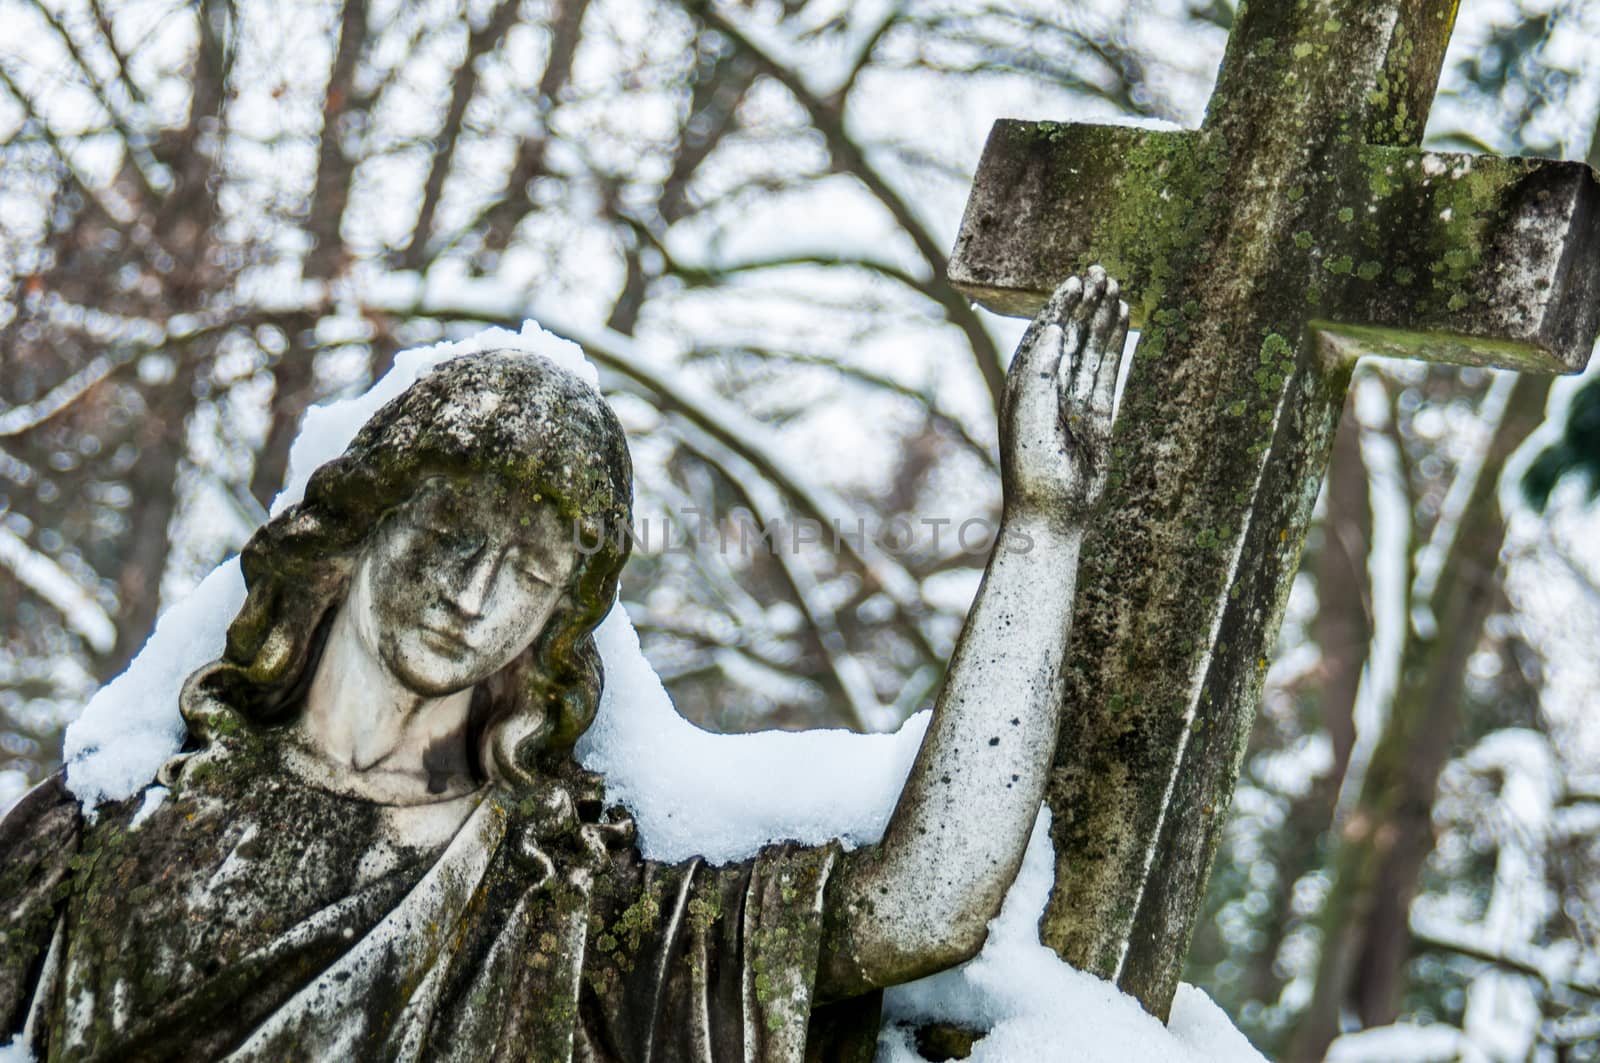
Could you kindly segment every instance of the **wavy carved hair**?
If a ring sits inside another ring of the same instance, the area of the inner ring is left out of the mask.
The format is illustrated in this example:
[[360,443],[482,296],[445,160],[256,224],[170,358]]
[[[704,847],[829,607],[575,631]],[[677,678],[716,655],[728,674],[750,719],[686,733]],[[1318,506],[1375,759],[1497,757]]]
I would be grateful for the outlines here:
[[553,505],[582,546],[565,594],[530,647],[474,689],[468,736],[479,774],[524,789],[565,759],[596,714],[604,676],[592,633],[611,607],[630,544],[628,535],[616,533],[630,522],[632,471],[623,429],[599,393],[546,358],[507,350],[463,356],[441,365],[376,412],[342,455],[313,472],[303,500],[256,531],[241,554],[248,599],[230,626],[222,658],[191,676],[180,699],[193,750],[202,750],[224,735],[290,721],[299,712],[336,612],[369,539],[385,516],[404,504],[429,480],[494,476],[531,504]]

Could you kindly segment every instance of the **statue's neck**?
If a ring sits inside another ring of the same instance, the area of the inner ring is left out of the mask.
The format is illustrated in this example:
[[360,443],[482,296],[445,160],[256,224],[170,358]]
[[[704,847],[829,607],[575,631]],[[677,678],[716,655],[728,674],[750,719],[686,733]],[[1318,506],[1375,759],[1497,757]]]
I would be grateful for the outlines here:
[[301,742],[318,755],[336,787],[383,803],[414,804],[451,798],[475,788],[466,742],[471,689],[435,698],[416,693],[403,685],[358,635],[350,608],[339,608],[312,680],[298,726]]

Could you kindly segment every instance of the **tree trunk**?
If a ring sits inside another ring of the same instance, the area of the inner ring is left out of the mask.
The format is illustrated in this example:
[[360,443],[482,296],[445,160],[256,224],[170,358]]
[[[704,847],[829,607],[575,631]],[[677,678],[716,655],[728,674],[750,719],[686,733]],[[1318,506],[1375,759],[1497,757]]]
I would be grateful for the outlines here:
[[1386,1024],[1396,1017],[1409,950],[1408,911],[1432,845],[1431,813],[1438,777],[1455,746],[1466,667],[1494,602],[1498,556],[1506,528],[1497,501],[1498,481],[1508,458],[1542,420],[1550,379],[1524,375],[1515,383],[1505,413],[1491,440],[1474,489],[1463,512],[1429,608],[1437,624],[1432,632],[1407,631],[1399,685],[1366,771],[1356,805],[1341,829],[1333,885],[1321,916],[1322,954],[1312,999],[1300,1021],[1289,1059],[1303,1063],[1321,1060],[1339,1030],[1342,1013],[1352,1009],[1366,1026]]

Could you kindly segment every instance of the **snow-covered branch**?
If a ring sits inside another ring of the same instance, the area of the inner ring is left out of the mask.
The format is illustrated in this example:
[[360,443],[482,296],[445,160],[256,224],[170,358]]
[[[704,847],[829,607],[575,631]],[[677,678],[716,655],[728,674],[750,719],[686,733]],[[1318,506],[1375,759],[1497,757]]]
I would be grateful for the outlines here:
[[[837,165],[860,180],[893,216],[896,222],[912,240],[934,276],[944,277],[947,263],[943,247],[909,203],[869,161],[865,150],[847,130],[842,108],[817,96],[806,84],[800,72],[772,58],[705,0],[685,0],[685,7],[752,59],[760,71],[782,85],[799,103],[825,139]],[[1004,366],[993,339],[965,297],[946,285],[938,288],[939,300],[949,320],[962,330],[972,350],[974,361],[989,391],[994,410],[999,411],[1004,392]]]

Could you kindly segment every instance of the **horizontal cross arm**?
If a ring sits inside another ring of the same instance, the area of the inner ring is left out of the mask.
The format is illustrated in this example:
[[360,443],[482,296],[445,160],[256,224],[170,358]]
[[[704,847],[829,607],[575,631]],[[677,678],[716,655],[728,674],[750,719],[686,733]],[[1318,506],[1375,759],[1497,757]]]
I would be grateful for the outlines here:
[[1204,245],[1204,227],[1211,213],[1203,207],[1218,173],[1211,136],[1199,131],[1162,131],[1143,128],[1003,120],[996,123],[987,142],[949,266],[949,279],[959,291],[999,314],[1032,317],[1061,279],[1099,262],[1120,281],[1136,326],[1157,306],[1170,281],[1179,275],[1180,260]]
[[1420,152],[1410,148],[1363,148],[1360,187],[1346,188],[1338,214],[1294,236],[1310,249],[1309,316],[1318,330],[1357,353],[1383,354],[1444,362],[1562,373],[1580,371],[1588,361],[1600,323],[1600,187],[1592,170],[1581,163]]

